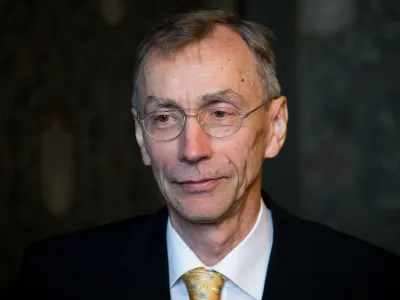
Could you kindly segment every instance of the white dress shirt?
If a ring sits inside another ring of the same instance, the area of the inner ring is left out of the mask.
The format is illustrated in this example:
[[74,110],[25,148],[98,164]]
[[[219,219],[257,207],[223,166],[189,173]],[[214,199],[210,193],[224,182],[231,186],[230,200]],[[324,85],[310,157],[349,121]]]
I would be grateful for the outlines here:
[[221,261],[217,265],[206,267],[181,238],[172,226],[170,220],[168,220],[167,229],[167,243],[171,300],[189,300],[189,296],[185,285],[181,277],[184,273],[195,268],[202,267],[219,272],[229,278],[222,289],[221,300],[261,300],[263,294],[265,281],[273,240],[273,230],[271,213],[266,207],[263,201],[261,201],[261,208],[255,224],[249,233],[241,243],[236,247]]

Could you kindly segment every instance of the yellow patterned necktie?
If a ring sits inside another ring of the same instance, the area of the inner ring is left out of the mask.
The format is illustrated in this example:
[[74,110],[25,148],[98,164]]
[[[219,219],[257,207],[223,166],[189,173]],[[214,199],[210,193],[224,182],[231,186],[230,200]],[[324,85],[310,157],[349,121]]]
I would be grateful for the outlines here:
[[192,270],[185,273],[182,278],[185,283],[191,300],[220,300],[221,291],[224,284],[228,279],[220,273],[213,271],[208,271],[203,268],[197,268]]

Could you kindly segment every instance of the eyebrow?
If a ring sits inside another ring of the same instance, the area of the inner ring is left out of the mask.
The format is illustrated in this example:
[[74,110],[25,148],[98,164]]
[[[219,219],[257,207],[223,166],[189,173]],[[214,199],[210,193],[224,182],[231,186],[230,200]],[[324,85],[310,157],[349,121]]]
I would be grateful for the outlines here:
[[214,93],[206,94],[201,97],[202,106],[208,106],[212,104],[223,102],[226,102],[231,104],[237,107],[238,106],[243,103],[243,96],[236,92],[230,89],[225,89],[227,90],[222,90]]
[[146,104],[146,108],[150,106],[166,108],[179,109],[181,109],[180,108],[179,104],[175,101],[171,99],[167,98],[162,98],[149,95],[147,98]]
[[[226,102],[235,106],[239,108],[243,102],[243,96],[236,92],[230,89],[226,89],[212,93],[205,94],[200,97],[200,108],[204,108],[213,104],[222,102]],[[159,108],[178,109],[182,109],[178,102],[172,99],[166,98],[162,98],[151,95],[148,95],[146,103],[146,108],[151,107]]]

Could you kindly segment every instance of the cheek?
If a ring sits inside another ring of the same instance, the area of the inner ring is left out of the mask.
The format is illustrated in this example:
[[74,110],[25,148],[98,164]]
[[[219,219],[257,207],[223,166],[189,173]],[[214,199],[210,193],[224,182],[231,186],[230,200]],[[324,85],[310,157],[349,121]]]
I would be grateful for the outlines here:
[[152,168],[159,173],[163,170],[167,168],[169,164],[173,164],[176,160],[177,154],[172,142],[166,143],[150,142],[148,145],[148,150],[152,163]]
[[246,141],[235,139],[236,140],[228,143],[226,141],[219,144],[217,149],[215,149],[214,153],[219,154],[220,158],[215,158],[219,161],[225,161],[228,169],[234,169],[237,176],[239,180],[244,177],[248,163],[248,160],[252,158],[248,157],[250,156],[251,149]]
[[[260,169],[264,159],[264,154],[265,148],[263,136],[263,132],[259,132],[255,134],[249,133],[248,132],[240,137],[242,138],[233,144],[229,153],[229,159],[234,166],[237,170],[239,177],[252,177],[252,173],[258,173],[259,169]],[[223,149],[227,150],[226,145]]]

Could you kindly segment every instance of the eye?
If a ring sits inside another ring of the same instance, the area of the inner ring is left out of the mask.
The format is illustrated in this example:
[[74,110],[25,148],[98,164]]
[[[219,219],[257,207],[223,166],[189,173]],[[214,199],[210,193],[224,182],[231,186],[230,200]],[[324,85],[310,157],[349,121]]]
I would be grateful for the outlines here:
[[178,113],[174,111],[160,111],[154,113],[151,118],[152,118],[153,122],[160,123],[174,122],[180,119],[180,117]]
[[163,114],[159,114],[161,115],[156,115],[155,114],[154,119],[156,122],[160,122],[162,123],[170,121],[170,117],[171,119],[172,117],[171,115]]
[[175,126],[180,123],[182,122],[182,118],[177,111],[158,111],[148,115],[148,122],[147,124],[155,128],[163,128],[163,129]]
[[217,107],[215,108],[205,109],[200,117],[202,121],[207,122],[221,123],[222,122],[229,122],[236,117],[236,111],[229,108]]
[[221,110],[217,110],[213,112],[213,116],[217,118],[223,118],[227,116],[229,114],[225,111]]

